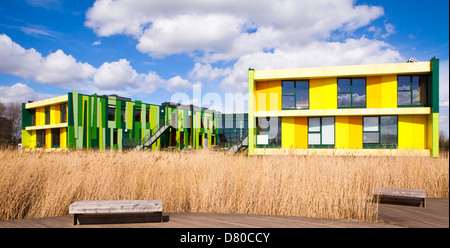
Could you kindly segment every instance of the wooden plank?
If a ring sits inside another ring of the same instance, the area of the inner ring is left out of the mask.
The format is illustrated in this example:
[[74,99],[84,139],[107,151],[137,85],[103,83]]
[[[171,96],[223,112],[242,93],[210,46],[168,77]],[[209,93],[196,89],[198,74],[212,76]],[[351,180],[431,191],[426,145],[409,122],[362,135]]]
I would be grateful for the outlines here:
[[117,213],[141,213],[162,212],[162,199],[156,200],[116,200],[94,201],[79,201],[72,203],[69,207],[69,214],[94,214]]

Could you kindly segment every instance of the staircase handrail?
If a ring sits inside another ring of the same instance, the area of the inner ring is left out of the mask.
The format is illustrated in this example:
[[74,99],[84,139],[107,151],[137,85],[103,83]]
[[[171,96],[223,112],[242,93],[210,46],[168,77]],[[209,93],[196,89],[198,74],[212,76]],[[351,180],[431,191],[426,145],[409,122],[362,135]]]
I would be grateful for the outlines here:
[[241,136],[240,134],[239,140],[235,143],[229,147],[225,153],[229,153],[227,152],[233,148],[233,147],[238,146],[239,148],[242,147],[242,144],[244,140],[248,137],[248,134],[245,130]]
[[[157,124],[152,128],[151,128],[149,133],[144,136],[141,140],[140,145],[142,146],[157,132],[160,128],[169,125],[170,127],[169,121],[165,121],[162,123],[161,122]],[[162,126],[160,125],[162,124]]]

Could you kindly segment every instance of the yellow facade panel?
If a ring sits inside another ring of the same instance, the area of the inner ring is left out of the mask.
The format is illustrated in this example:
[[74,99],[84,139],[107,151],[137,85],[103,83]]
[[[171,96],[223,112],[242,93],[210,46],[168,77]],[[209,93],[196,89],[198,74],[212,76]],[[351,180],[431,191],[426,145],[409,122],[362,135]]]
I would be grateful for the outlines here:
[[51,129],[46,129],[45,132],[45,148],[51,148]]
[[67,128],[60,128],[60,148],[67,148]]
[[60,106],[59,104],[57,105],[51,105],[50,108],[50,124],[59,124],[60,122]]
[[336,137],[335,149],[362,149],[362,116],[336,116]]
[[363,147],[363,129],[362,116],[350,116],[348,120],[349,120],[349,149],[362,149]]
[[281,110],[281,98],[282,92],[281,85],[281,81],[265,81],[261,82],[257,82],[256,85],[255,95],[256,101],[255,100],[256,106],[256,111],[270,111]]
[[336,116],[335,119],[335,148],[340,149],[345,149],[349,147],[349,128],[348,121],[349,117],[347,116]]
[[399,149],[427,149],[427,133],[428,132],[427,127],[428,118],[424,115],[419,115],[415,116],[411,115],[405,116],[398,116],[398,143]]
[[325,78],[327,79],[323,79],[322,94],[323,92],[323,108],[326,109],[337,109],[337,78]]
[[304,148],[308,148],[308,139],[307,141],[308,133],[308,118],[306,117],[295,117],[295,139],[294,144],[296,149]]
[[337,78],[327,78],[325,79],[311,79],[309,83],[310,85],[309,105],[310,103],[309,109],[337,109]]
[[34,148],[36,145],[36,138],[35,131],[31,130],[30,131],[24,130],[22,130],[22,144],[23,148]]
[[322,83],[323,79],[311,79],[309,82],[309,109],[323,109],[322,107],[323,95],[322,90],[323,92]]
[[295,131],[295,118],[293,117],[284,117],[281,122],[281,126],[282,130],[281,129],[282,139],[281,137],[282,144],[282,148],[286,148],[290,149],[291,148],[295,148],[294,143],[296,138]]
[[408,115],[409,116],[398,116],[398,148],[401,149],[411,149],[412,147],[412,116]]
[[366,84],[366,100],[367,100],[366,104],[367,108],[381,108],[382,104],[382,92],[381,87],[382,79],[381,75],[376,77],[367,77]]
[[412,148],[415,149],[426,149],[427,147],[427,116],[419,115],[417,116],[412,116],[412,127],[413,141]]
[[382,76],[381,89],[382,93],[381,95],[382,99],[381,104],[382,102],[381,108],[397,108],[397,76],[395,75],[385,75],[387,76]]
[[36,108],[36,113],[35,111],[36,117],[36,126],[45,125],[45,108],[43,107],[38,107],[40,108]]

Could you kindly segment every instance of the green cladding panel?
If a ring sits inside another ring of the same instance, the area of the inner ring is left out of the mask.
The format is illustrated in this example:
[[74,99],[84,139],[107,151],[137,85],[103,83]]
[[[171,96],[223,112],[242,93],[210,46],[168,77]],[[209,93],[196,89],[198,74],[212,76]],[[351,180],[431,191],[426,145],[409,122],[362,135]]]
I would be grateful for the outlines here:
[[433,113],[439,113],[439,59],[432,58],[431,63],[432,85],[432,109]]

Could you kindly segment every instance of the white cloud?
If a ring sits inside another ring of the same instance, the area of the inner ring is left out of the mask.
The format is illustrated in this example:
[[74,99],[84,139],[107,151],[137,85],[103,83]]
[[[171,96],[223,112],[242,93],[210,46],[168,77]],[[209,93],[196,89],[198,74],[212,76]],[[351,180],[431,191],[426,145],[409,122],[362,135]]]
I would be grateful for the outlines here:
[[192,85],[188,80],[184,79],[183,80],[180,76],[176,76],[172,78],[171,78],[163,83],[164,86],[167,91],[172,92],[181,91],[179,90],[191,87],[192,87]]
[[30,78],[40,83],[48,84],[52,84],[69,88],[73,87],[75,83],[77,85],[85,82],[95,72],[95,68],[87,63],[78,62],[70,55],[66,55],[61,49],[44,57],[38,52],[34,48],[26,49],[14,42],[6,34],[0,34],[0,73],[7,73],[29,79]]
[[[125,59],[121,59],[111,62],[104,62],[98,69],[87,63],[78,62],[72,55],[67,55],[61,49],[44,57],[38,52],[34,48],[26,49],[11,40],[7,35],[0,34],[0,73],[7,73],[29,79],[41,84],[50,84],[69,89],[81,89],[89,93],[95,92],[101,94],[107,94],[120,93],[127,96],[137,95],[142,96],[153,93],[157,88],[163,88],[171,92],[192,87],[193,83],[178,76],[166,80],[158,76],[156,72],[139,73],[131,66],[129,61]],[[2,88],[3,92],[3,99],[12,99],[13,90],[20,92],[24,92],[28,100],[42,95],[33,95],[32,89],[23,84],[19,84],[14,87]]]
[[112,62],[110,63],[106,62],[101,65],[98,69],[93,77],[94,84],[98,87],[102,89],[119,89],[129,87],[134,87],[138,85],[138,73],[131,67],[129,62],[125,59],[121,59],[118,61]]
[[222,69],[218,68],[214,68],[209,64],[195,63],[194,67],[189,73],[189,78],[191,78],[199,80],[206,80],[211,81],[219,77],[225,76],[229,74],[232,70],[230,68]]
[[11,40],[7,35],[1,33],[0,38],[0,73],[7,73],[26,78],[32,77],[36,72],[36,66],[40,66],[42,62],[42,55],[33,48],[25,49],[16,43]]
[[55,52],[50,54],[45,58],[43,60],[40,67],[35,73],[34,78],[37,82],[41,83],[59,85],[64,87],[68,87],[72,88],[80,85],[86,82],[86,80],[92,76],[96,69],[88,63],[77,62],[75,58],[70,55],[66,55],[62,50],[58,50]]
[[137,47],[140,51],[157,57],[171,54],[188,53],[198,50],[209,52],[223,51],[241,31],[241,25],[245,22],[241,19],[231,15],[215,14],[204,15],[192,14],[185,14],[170,18],[160,18],[155,20],[152,24],[151,28],[146,29],[140,38]]
[[50,94],[43,93],[37,92],[31,88],[24,84],[20,83],[17,83],[11,86],[0,86],[0,102],[4,103],[13,102],[17,102],[21,103],[24,102],[41,100],[47,98],[54,97],[54,95]]
[[290,0],[282,1],[260,0],[242,1],[232,0],[206,1],[178,1],[172,0],[151,2],[140,0],[97,0],[94,4],[86,13],[86,26],[91,28],[100,36],[108,36],[118,34],[130,35],[139,41],[137,48],[141,51],[155,57],[162,57],[167,55],[184,53],[192,55],[197,54],[192,52],[201,51],[200,56],[204,56],[204,62],[213,62],[221,60],[234,60],[246,54],[266,49],[273,49],[293,46],[304,45],[316,39],[325,39],[329,37],[331,32],[335,30],[351,31],[369,24],[373,20],[381,16],[385,12],[381,7],[362,5],[354,6],[353,1],[335,1],[331,0],[305,1]]

